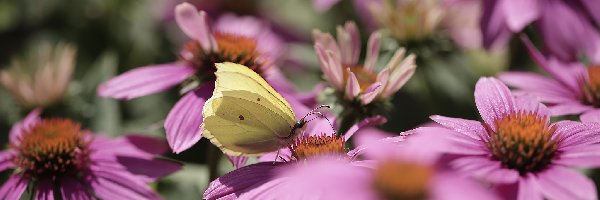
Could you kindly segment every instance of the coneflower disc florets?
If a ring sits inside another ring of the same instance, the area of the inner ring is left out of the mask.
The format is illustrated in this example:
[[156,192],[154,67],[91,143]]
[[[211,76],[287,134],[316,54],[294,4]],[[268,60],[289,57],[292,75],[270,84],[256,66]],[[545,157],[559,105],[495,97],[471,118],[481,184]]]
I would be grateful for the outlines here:
[[246,66],[251,69],[260,74],[263,72],[264,62],[258,60],[262,55],[257,49],[256,39],[245,36],[228,33],[217,32],[213,34],[219,50],[215,52],[205,52],[197,41],[191,41],[185,44],[179,56],[181,60],[197,68],[199,75],[205,75],[209,74],[212,75],[217,70],[213,64],[223,62],[232,62]]
[[54,180],[58,177],[67,174],[71,174],[75,176],[85,168],[89,161],[89,155],[90,151],[88,147],[92,140],[88,136],[89,132],[81,129],[80,125],[67,119],[45,119],[26,130],[17,138],[18,143],[11,143],[11,148],[15,149],[18,154],[14,158],[14,162],[20,172],[27,176],[30,176],[35,178],[48,177]]
[[395,199],[404,200],[423,200],[428,198],[428,188],[431,178],[435,171],[432,167],[411,162],[406,162],[392,159],[383,162],[378,165],[375,171],[374,182],[374,187],[383,199],[397,200]]
[[292,154],[292,155],[296,160],[305,159],[309,157],[318,155],[337,154],[345,154],[344,144],[345,142],[343,137],[338,137],[334,135],[330,136],[323,134],[316,136],[302,136],[297,139],[290,145],[288,147]]
[[584,97],[583,101],[586,103],[595,107],[600,107],[600,66],[592,66],[587,68],[587,73],[588,78],[586,83],[585,81],[583,84]]
[[487,128],[490,138],[487,144],[488,149],[492,152],[493,158],[500,161],[504,167],[517,170],[522,175],[528,172],[538,172],[547,168],[554,158],[556,154],[557,146],[557,139],[553,137],[556,130],[557,126],[549,124],[547,117],[541,116],[534,112],[518,111],[509,114],[495,121],[496,130],[495,132],[489,127]]

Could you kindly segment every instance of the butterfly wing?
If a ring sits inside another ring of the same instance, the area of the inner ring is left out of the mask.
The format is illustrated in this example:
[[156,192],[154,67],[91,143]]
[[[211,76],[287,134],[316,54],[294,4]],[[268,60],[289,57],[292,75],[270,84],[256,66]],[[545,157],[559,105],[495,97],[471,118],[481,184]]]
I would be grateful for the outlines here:
[[230,63],[217,64],[215,89],[212,96],[205,104],[203,110],[204,120],[202,126],[204,130],[203,135],[228,155],[253,155],[276,150],[281,147],[281,139],[289,136],[294,123],[294,113],[289,103],[255,72],[242,65]]

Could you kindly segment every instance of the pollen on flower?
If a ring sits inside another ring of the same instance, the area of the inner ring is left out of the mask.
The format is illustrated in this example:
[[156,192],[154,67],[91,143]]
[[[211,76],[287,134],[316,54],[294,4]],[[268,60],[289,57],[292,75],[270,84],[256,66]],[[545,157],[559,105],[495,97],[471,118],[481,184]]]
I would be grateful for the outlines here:
[[519,171],[522,175],[528,172],[537,172],[546,169],[556,155],[557,145],[557,138],[552,138],[558,126],[548,124],[548,118],[538,115],[534,112],[528,112],[520,111],[518,112],[513,112],[500,119],[495,122],[496,129],[495,133],[489,126],[487,128],[490,139],[487,143],[487,147],[492,153],[494,159],[501,161],[502,165],[507,168]]
[[592,105],[596,107],[600,107],[600,66],[592,66],[587,68],[588,76],[587,82],[584,82],[583,87],[584,95],[584,99],[585,103]]
[[[355,66],[348,66],[349,70],[354,73],[357,79],[361,89],[364,92],[366,89],[368,87],[374,83],[375,83],[377,79],[377,75],[375,72],[366,70],[363,66],[359,65]],[[344,80],[347,80],[347,78],[349,74],[347,71],[344,71]]]
[[180,59],[199,69],[198,74],[212,74],[217,70],[213,64],[223,62],[231,62],[241,64],[251,69],[260,74],[263,72],[265,63],[258,60],[262,55],[257,49],[256,39],[248,37],[234,34],[217,32],[213,35],[218,46],[218,52],[205,52],[197,41],[191,41],[185,44],[179,55]]
[[389,160],[379,164],[376,168],[375,172],[373,185],[383,199],[396,199],[419,200],[426,199],[428,195],[428,185],[435,171],[432,167],[410,162],[406,162],[397,160]]
[[90,133],[82,130],[79,124],[66,119],[47,119],[41,121],[29,129],[24,131],[17,139],[18,143],[11,143],[10,146],[19,153],[14,158],[14,162],[20,172],[27,176],[36,177],[48,177],[54,180],[58,177],[67,174],[77,175],[89,162],[89,155],[90,151],[88,147],[91,141],[85,137]]
[[292,153],[292,155],[296,160],[305,159],[309,157],[318,155],[337,154],[345,154],[344,141],[343,137],[329,136],[323,134],[316,136],[302,136],[297,139],[290,145],[288,147]]

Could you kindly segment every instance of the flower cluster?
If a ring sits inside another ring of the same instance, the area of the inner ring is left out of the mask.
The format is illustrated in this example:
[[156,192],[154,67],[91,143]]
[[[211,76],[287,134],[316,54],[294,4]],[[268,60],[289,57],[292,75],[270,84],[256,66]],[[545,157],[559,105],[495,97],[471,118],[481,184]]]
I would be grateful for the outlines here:
[[[84,37],[92,31],[79,20],[76,26],[87,34],[67,34],[66,41],[77,43],[78,51],[71,45],[34,45],[34,58],[16,59],[0,72],[0,83],[8,92],[0,92],[0,128],[8,127],[4,149],[0,151],[0,199],[179,199],[187,197],[209,199],[397,199],[402,200],[599,199],[596,179],[600,173],[600,16],[600,1],[588,0],[379,0],[363,1],[315,0],[307,2],[251,1],[243,2],[190,0],[182,3],[149,3],[160,12],[160,20],[147,23],[136,12],[123,12],[106,18],[141,21],[133,29],[160,23],[156,28],[164,31],[165,41],[148,42],[148,47],[169,41],[177,53],[169,53],[161,48],[153,49],[165,57],[138,59],[142,54],[127,44],[90,45]],[[0,35],[12,36],[49,29],[30,21],[5,34],[11,24],[0,23]],[[92,24],[109,10],[107,5],[82,8]],[[511,71],[474,70],[473,65],[494,66],[509,63]],[[147,42],[149,37],[110,20],[111,28],[128,30]],[[96,61],[86,60],[107,45],[106,54]],[[43,33],[41,38],[63,36],[61,31],[51,34]],[[52,26],[63,17],[48,17]],[[132,64],[145,66],[120,68],[115,65]],[[116,41],[123,38],[98,34]],[[13,42],[0,38],[10,49]],[[359,20],[337,25],[348,18]],[[116,134],[132,130],[137,134]],[[11,12],[0,16],[10,18]]]

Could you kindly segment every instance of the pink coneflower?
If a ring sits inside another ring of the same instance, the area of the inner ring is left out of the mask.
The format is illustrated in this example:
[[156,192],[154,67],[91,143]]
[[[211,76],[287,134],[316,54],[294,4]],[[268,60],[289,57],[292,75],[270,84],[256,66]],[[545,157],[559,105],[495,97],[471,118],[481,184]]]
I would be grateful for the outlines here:
[[482,78],[476,83],[475,94],[475,101],[483,122],[439,116],[431,116],[433,120],[448,128],[430,128],[429,132],[452,135],[453,141],[446,149],[457,157],[451,164],[455,168],[473,176],[485,179],[499,186],[506,184],[514,185],[519,190],[514,193],[518,199],[597,199],[594,183],[583,175],[568,167],[595,167],[600,166],[600,153],[599,138],[600,126],[596,123],[582,123],[571,121],[562,121],[554,123],[549,122],[550,114],[545,106],[527,96],[521,96],[515,99],[506,86],[496,78]]
[[354,102],[355,101],[360,105],[367,105],[379,99],[386,99],[392,96],[410,79],[414,72],[416,67],[415,62],[415,56],[411,54],[405,57],[405,49],[402,48],[397,50],[394,55],[384,68],[379,72],[376,71],[376,65],[379,55],[380,35],[377,31],[371,35],[368,41],[365,63],[363,64],[358,63],[360,55],[360,37],[359,32],[356,26],[353,22],[347,22],[343,27],[339,26],[337,29],[337,41],[329,34],[323,33],[317,30],[313,31],[313,35],[315,42],[314,46],[319,59],[321,68],[325,76],[325,78],[336,91],[341,94],[343,99]]
[[23,121],[16,124],[10,132],[9,149],[0,152],[0,170],[14,169],[13,173],[0,189],[0,199],[19,199],[25,190],[30,186],[36,199],[54,199],[55,195],[65,199],[92,199],[96,198],[109,199],[160,199],[159,195],[150,188],[148,184],[181,168],[180,164],[155,158],[155,154],[167,150],[167,146],[160,141],[142,136],[131,136],[112,139],[102,137],[81,129],[80,125],[68,119],[39,119],[40,110],[35,110],[26,117]]
[[97,93],[101,96],[127,100],[163,91],[181,85],[181,93],[185,94],[175,105],[168,114],[164,124],[169,145],[175,153],[179,153],[189,148],[201,138],[202,132],[199,127],[202,122],[202,106],[204,102],[212,93],[214,86],[208,83],[214,82],[215,63],[224,62],[232,62],[244,65],[259,73],[277,89],[281,79],[265,77],[269,74],[277,74],[271,66],[275,60],[274,56],[281,52],[281,44],[277,44],[279,40],[273,39],[274,35],[268,31],[268,26],[256,19],[248,17],[240,18],[228,15],[219,20],[215,31],[210,31],[204,11],[199,12],[190,3],[181,3],[176,8],[176,21],[183,32],[192,39],[184,45],[179,55],[179,60],[172,63],[153,65],[136,68],[110,80],[100,85]]
[[591,66],[587,68],[578,63],[572,64],[565,64],[560,62],[552,57],[546,58],[540,54],[526,37],[520,37],[528,49],[531,56],[541,69],[551,76],[547,77],[530,72],[504,72],[499,75],[500,80],[504,81],[507,85],[512,86],[518,89],[520,93],[526,93],[540,98],[540,101],[548,106],[553,116],[558,116],[576,114],[583,114],[584,115],[593,114],[589,111],[599,110],[600,106],[600,67],[596,66]]
[[[210,183],[209,187],[204,194],[204,199],[261,199],[268,198],[282,199],[273,196],[279,186],[288,181],[288,177],[281,177],[277,176],[278,172],[289,170],[302,165],[306,162],[310,162],[312,158],[324,156],[334,159],[350,160],[356,157],[364,149],[358,148],[347,153],[344,144],[347,139],[362,127],[375,125],[379,125],[385,122],[385,118],[378,116],[373,118],[369,118],[353,126],[344,136],[338,137],[333,134],[325,134],[331,131],[331,127],[327,126],[316,126],[321,128],[313,128],[311,132],[299,137],[294,143],[290,144],[287,151],[283,150],[278,154],[284,159],[275,159],[273,155],[263,157],[264,162],[261,162],[237,169],[221,177]],[[366,132],[362,134],[370,134]]]
[[488,0],[483,2],[483,13],[481,19],[481,28],[483,36],[483,42],[486,47],[494,47],[503,46],[507,43],[514,33],[518,33],[522,31],[530,24],[540,33],[548,52],[563,62],[570,62],[577,61],[579,54],[584,54],[593,61],[600,62],[600,34],[595,26],[600,20],[600,15],[596,10],[600,5],[600,1],[580,0],[522,0],[518,1],[508,0]]

